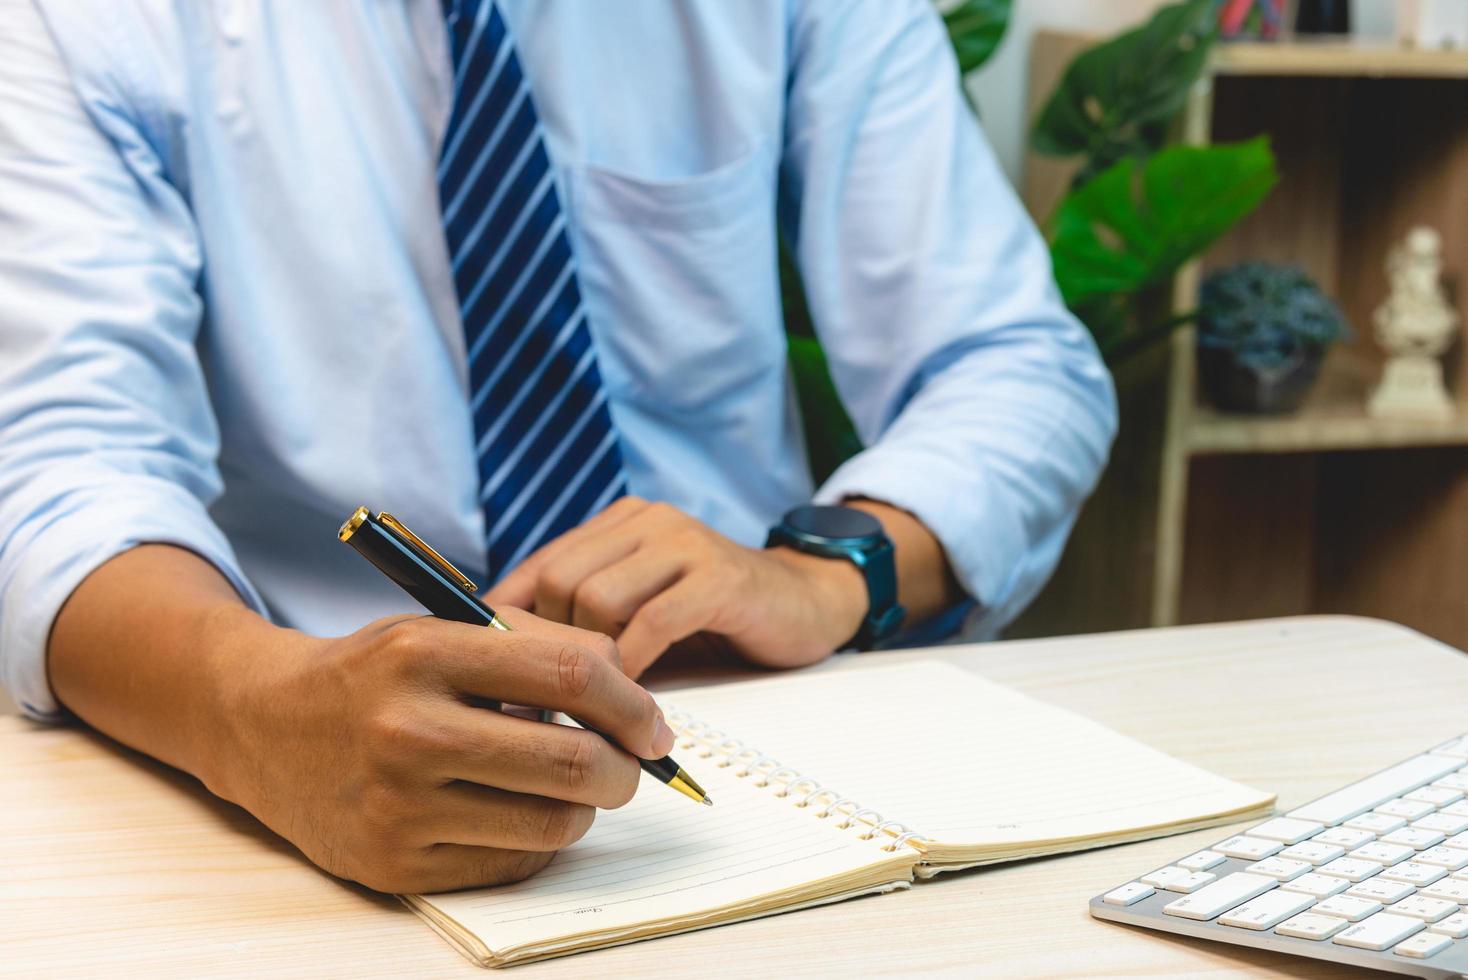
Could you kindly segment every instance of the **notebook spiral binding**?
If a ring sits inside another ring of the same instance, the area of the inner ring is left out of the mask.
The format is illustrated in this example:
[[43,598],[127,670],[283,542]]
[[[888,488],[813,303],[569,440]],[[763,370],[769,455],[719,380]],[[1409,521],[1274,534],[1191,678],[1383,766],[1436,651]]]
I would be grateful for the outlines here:
[[862,823],[867,828],[857,837],[867,841],[885,833],[893,838],[882,850],[893,852],[905,845],[921,853],[928,839],[897,821],[885,820],[878,811],[867,808],[772,758],[694,718],[688,713],[669,705],[666,715],[669,726],[674,730],[683,749],[696,750],[700,758],[723,757],[715,764],[721,768],[734,768],[736,778],[755,778],[754,785],[760,788],[777,785],[773,795],[779,798],[800,797],[794,804],[798,808],[822,805],[814,815],[823,820],[835,815],[845,817],[836,827],[844,830]]

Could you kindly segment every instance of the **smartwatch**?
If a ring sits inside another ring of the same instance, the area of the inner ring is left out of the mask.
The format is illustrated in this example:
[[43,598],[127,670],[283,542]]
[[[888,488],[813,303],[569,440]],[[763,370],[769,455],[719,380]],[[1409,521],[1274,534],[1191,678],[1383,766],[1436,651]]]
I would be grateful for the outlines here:
[[855,636],[842,649],[868,650],[897,631],[907,612],[897,601],[894,549],[880,522],[864,511],[842,506],[807,505],[793,509],[770,531],[765,547],[785,546],[800,552],[826,558],[847,560],[856,566],[865,579],[869,601],[868,610]]

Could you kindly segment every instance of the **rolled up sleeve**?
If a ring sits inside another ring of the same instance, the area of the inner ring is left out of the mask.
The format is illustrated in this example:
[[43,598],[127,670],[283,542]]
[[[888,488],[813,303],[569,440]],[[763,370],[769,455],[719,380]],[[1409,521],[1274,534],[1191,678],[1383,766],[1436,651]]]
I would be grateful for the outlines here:
[[[143,542],[169,543],[190,549],[219,567],[249,604],[264,609],[207,508],[222,490],[217,465],[218,435],[195,345],[201,318],[199,244],[185,199],[167,177],[160,158],[146,138],[146,114],[129,102],[123,80],[104,65],[69,65],[29,0],[0,0],[0,208],[0,679],[26,713],[41,719],[59,718],[59,707],[47,683],[45,656],[51,626],[62,605],[82,579],[106,560]],[[101,51],[109,39],[109,24],[93,25]],[[98,5],[88,15],[104,21],[110,5]]]
[[979,603],[981,631],[993,633],[1025,607],[1051,574],[1082,502],[1100,476],[1116,429],[1113,385],[1088,334],[1065,308],[1054,285],[1048,250],[1002,173],[964,97],[944,28],[928,0],[869,0],[845,5],[800,4],[791,29],[792,76],[781,219],[805,280],[810,307],[838,390],[868,448],[840,468],[817,493],[826,503],[857,496],[882,500],[913,513],[939,538],[963,587]]

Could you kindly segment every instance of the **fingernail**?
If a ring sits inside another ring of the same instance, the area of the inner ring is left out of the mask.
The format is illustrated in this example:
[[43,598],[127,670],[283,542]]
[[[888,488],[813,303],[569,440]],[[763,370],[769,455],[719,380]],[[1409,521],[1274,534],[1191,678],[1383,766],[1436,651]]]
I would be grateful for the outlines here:
[[674,733],[661,715],[659,715],[652,744],[652,748],[655,755],[660,758],[669,754],[674,744],[675,738]]

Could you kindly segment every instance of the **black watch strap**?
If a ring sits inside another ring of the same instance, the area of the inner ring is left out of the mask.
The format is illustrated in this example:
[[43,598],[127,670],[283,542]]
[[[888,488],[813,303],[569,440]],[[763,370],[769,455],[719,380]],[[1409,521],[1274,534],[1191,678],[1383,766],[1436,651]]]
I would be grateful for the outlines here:
[[809,506],[794,509],[770,531],[765,547],[785,546],[801,552],[827,558],[848,560],[862,572],[868,595],[868,609],[855,635],[841,649],[867,650],[896,633],[905,618],[906,610],[898,603],[894,547],[874,517],[850,508]]

